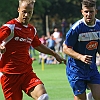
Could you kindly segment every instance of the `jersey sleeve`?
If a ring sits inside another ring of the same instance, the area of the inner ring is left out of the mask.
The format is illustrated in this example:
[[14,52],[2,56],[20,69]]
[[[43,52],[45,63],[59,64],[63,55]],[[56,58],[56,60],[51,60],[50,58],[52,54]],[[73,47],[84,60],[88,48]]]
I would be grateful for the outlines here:
[[70,47],[74,47],[75,44],[78,40],[78,35],[76,29],[74,29],[70,28],[70,29],[67,33],[66,35],[65,44]]
[[40,42],[38,35],[35,35],[35,36],[33,40],[31,45],[34,47],[36,47],[40,45],[41,44],[41,40]]
[[41,42],[39,39],[36,28],[34,28],[34,34],[35,32],[34,37],[34,38],[31,44],[33,47],[33,48],[38,46],[42,43]]
[[14,30],[15,24],[7,23],[3,25],[0,29],[0,42],[3,44],[1,45],[6,45],[14,36]]
[[6,26],[3,25],[0,29],[0,42],[1,44],[3,40],[8,37],[11,32],[10,28]]

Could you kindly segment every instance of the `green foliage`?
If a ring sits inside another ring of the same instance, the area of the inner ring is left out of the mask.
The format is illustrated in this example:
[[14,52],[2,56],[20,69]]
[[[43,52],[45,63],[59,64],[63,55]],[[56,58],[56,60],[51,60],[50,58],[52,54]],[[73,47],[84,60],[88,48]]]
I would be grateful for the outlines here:
[[[46,14],[49,14],[51,16],[55,16],[57,13],[59,16],[59,18],[70,18],[68,19],[72,18],[74,19],[75,18],[80,18],[81,16],[80,9],[81,11],[81,7],[80,3],[81,5],[81,0],[36,0],[35,8],[34,13],[38,15],[43,16]],[[10,1],[3,0],[0,4],[0,12],[2,12],[0,15],[0,23],[3,22],[4,22],[12,18],[17,17],[17,12],[18,0],[8,0]],[[100,1],[98,0],[97,1],[97,7],[100,12],[100,8],[99,4],[100,6]]]
[[[68,19],[66,20],[70,23],[72,23],[81,18],[82,18],[81,11],[80,13],[81,7],[81,1],[83,0],[36,0],[34,11],[34,14],[39,16],[41,18],[43,26],[42,24],[41,28],[42,26],[42,30],[39,31],[43,33],[46,33],[41,31],[45,31],[45,17],[47,14],[51,17],[53,18],[54,17],[57,15],[57,17],[60,21],[63,18]],[[18,16],[17,10],[18,4],[18,0],[7,0],[9,1],[3,0],[0,4],[0,13],[1,11],[0,18],[0,25],[1,25],[7,21]],[[100,0],[97,0],[97,4],[98,14],[95,16],[98,18],[100,18]]]
[[43,1],[45,0],[37,0],[35,6],[35,11],[34,12],[38,15],[42,15],[46,13],[46,9],[48,9],[48,7],[52,4],[47,0]]
[[0,18],[0,25],[1,25],[10,19],[15,18],[13,17],[17,17],[17,11],[18,1],[17,0],[13,0],[5,1],[7,0],[2,0],[2,2],[0,4],[0,13],[1,11]]
[[[64,0],[55,0],[52,2],[52,6],[50,6],[50,15],[53,15],[58,14],[60,18],[68,18],[66,19],[73,17],[73,18],[78,17],[81,15],[78,13],[80,10],[80,2],[77,3],[75,0],[68,1]],[[73,1],[74,1],[74,2],[73,3]]]

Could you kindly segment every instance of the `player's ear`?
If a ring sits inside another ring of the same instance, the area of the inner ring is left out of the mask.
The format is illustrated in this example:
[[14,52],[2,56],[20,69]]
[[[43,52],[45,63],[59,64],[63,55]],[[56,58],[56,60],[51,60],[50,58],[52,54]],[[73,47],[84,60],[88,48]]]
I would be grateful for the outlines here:
[[99,13],[98,12],[98,10],[96,8],[95,14]]
[[82,16],[83,14],[83,10],[81,10]]
[[19,13],[19,6],[17,10]]

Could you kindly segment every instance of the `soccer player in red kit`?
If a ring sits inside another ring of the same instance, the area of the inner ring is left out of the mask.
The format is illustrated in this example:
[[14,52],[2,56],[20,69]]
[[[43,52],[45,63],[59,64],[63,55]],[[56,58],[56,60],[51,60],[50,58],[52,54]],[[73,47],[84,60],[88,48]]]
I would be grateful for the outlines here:
[[0,47],[1,55],[0,66],[0,70],[1,82],[4,95],[5,99],[8,100],[22,100],[23,97],[22,90],[28,95],[34,99],[37,100],[49,100],[48,95],[42,82],[36,75],[33,71],[32,66],[32,60],[29,55],[29,47],[32,46],[34,46],[32,47],[40,52],[54,56],[60,63],[63,62],[65,63],[66,61],[56,53],[52,50],[48,48],[42,44],[41,43],[38,37],[37,32],[35,27],[29,24],[28,24],[30,20],[33,13],[34,5],[34,0],[19,0],[19,4],[18,11],[19,14],[18,18],[13,19],[8,22],[1,27],[0,30]]

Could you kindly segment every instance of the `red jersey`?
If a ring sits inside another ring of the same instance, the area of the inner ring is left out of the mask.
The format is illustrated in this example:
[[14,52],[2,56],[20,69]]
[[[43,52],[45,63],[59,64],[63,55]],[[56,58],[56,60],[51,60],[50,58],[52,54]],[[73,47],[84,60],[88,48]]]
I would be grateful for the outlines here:
[[35,27],[29,24],[26,26],[25,26],[20,23],[19,23],[17,19],[14,19],[10,21],[3,25],[0,29],[0,43],[1,43],[5,41],[7,41],[6,46],[5,44],[6,50],[6,51],[2,56],[0,63],[0,71],[3,72],[11,74],[19,74],[24,73],[30,70],[32,70],[32,61],[29,55],[29,48],[32,44],[33,48],[40,45],[41,44],[41,40],[40,42],[38,35],[37,37],[37,33]]

